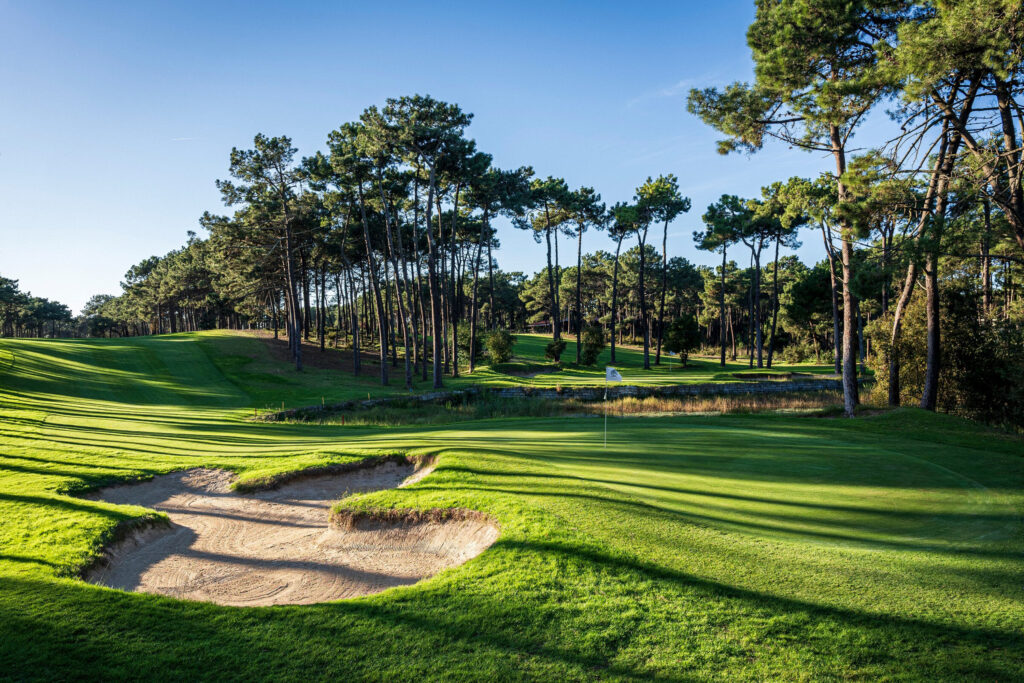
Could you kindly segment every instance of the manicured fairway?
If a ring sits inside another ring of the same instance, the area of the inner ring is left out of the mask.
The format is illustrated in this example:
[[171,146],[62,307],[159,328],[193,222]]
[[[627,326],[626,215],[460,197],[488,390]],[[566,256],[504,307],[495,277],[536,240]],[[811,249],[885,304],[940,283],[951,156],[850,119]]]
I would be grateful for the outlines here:
[[[458,424],[456,428],[367,428],[247,422],[254,407],[302,405],[378,392],[337,372],[316,369],[299,377],[274,365],[253,338],[211,334],[119,340],[0,341],[0,678],[410,679],[423,677],[584,679],[652,676],[677,679],[974,678],[1009,680],[1024,678],[1024,446],[1021,441],[944,416],[906,410],[853,421],[800,417],[760,416],[611,419],[608,449],[602,448],[600,419],[512,419]],[[394,452],[437,453],[439,468],[414,487],[370,494],[342,504],[363,507],[466,507],[488,512],[502,524],[502,537],[478,558],[425,582],[372,597],[307,607],[232,608],[94,587],[73,577],[118,523],[143,517],[146,511],[75,498],[67,493],[117,480],[203,465],[231,468],[245,480],[318,464]]]

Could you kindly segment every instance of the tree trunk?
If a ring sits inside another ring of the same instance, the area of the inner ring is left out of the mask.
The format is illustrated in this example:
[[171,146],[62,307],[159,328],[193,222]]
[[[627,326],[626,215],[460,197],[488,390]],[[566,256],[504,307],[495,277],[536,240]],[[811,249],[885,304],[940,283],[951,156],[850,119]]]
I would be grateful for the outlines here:
[[939,257],[948,203],[948,192],[956,155],[961,142],[960,134],[954,131],[949,137],[949,150],[941,160],[939,175],[936,183],[935,208],[930,220],[923,225],[931,224],[931,229],[924,233],[927,237],[924,269],[926,298],[926,336],[927,342],[925,378],[920,407],[932,411],[936,410],[941,366],[941,343],[940,320],[941,310],[938,280]]
[[647,308],[645,282],[645,244],[647,228],[643,228],[643,235],[641,238],[641,230],[637,231],[640,250],[639,289],[640,303],[641,323],[643,338],[643,350],[644,370],[651,370],[650,359],[650,326]]
[[433,165],[429,169],[428,194],[426,216],[428,255],[428,284],[431,307],[432,359],[432,367],[433,389],[439,389],[443,387],[443,377],[441,361],[442,353],[442,341],[440,337],[441,319],[441,303],[436,268],[436,252],[431,227],[431,207],[435,189],[435,171]]
[[992,288],[991,265],[990,251],[991,229],[991,204],[987,197],[983,199],[984,218],[984,230],[981,242],[981,271],[983,302],[983,310],[987,316],[991,308]]
[[[419,254],[420,244],[418,231],[419,219],[419,202],[418,198],[419,180],[418,170],[414,175],[414,198],[413,243],[411,251],[414,260],[416,283],[415,291],[418,314],[418,319],[422,321],[423,329],[421,380],[425,382],[428,378],[427,359],[427,346],[426,342],[427,332],[427,320],[424,303],[422,283],[423,279]],[[427,227],[429,232],[429,221]]]
[[335,338],[333,345],[335,349],[339,349],[340,338],[343,328],[343,308],[341,288],[341,272],[335,274],[336,314],[337,320]]
[[551,230],[549,219],[547,206],[545,204],[545,235],[547,250],[547,277],[549,286],[550,308],[553,337],[553,341],[559,341],[561,334],[561,328],[559,310],[552,261],[552,253]]
[[307,342],[309,339],[311,311],[310,306],[310,293],[309,272],[305,250],[300,250],[300,280],[303,292],[303,309],[304,313],[302,319],[302,336]]
[[610,346],[610,363],[616,363],[616,331],[617,309],[617,288],[619,265],[619,259],[622,241],[624,234],[620,233],[617,243],[613,271],[612,303],[611,308],[611,316],[610,321],[611,325]]
[[450,364],[451,360],[448,331],[450,319],[450,310],[448,272],[448,261],[446,251],[446,240],[443,226],[441,198],[439,192],[435,197],[437,214],[438,240],[440,258],[438,282],[440,291],[441,319],[441,332],[443,363],[443,374],[450,373]]
[[461,313],[459,305],[459,290],[456,279],[456,247],[459,199],[462,184],[456,184],[456,189],[454,195],[450,242],[452,255],[450,271],[450,286],[451,290],[449,306],[452,329],[451,345],[452,353],[452,377],[459,377],[458,336],[458,324]]
[[834,373],[841,376],[842,370],[841,329],[838,301],[838,291],[834,250],[826,226],[822,223],[821,228],[830,270],[831,300],[832,308],[833,330],[834,364]]
[[754,333],[754,286],[753,265],[753,254],[752,252],[749,270],[751,271],[751,280],[748,289],[748,312],[747,341],[748,367],[754,367]]
[[[847,417],[853,417],[855,408],[859,401],[859,396],[856,372],[857,339],[856,334],[856,300],[852,290],[852,271],[853,243],[852,226],[843,224],[841,249],[843,296],[843,366],[842,370],[844,401],[844,410]],[[833,125],[830,129],[832,148],[836,163],[836,177],[840,179],[837,184],[839,204],[848,202],[845,186],[841,179],[846,169],[845,152],[842,141],[842,134],[838,127]]]
[[576,326],[576,364],[579,365],[581,360],[582,334],[582,316],[581,289],[582,257],[582,238],[584,230],[584,224],[580,221],[578,228],[577,265],[575,301],[576,313],[575,328]]
[[760,280],[761,276],[760,261],[760,255],[762,243],[758,241],[758,247],[754,255],[754,289],[752,297],[754,305],[755,317],[753,323],[756,329],[756,338],[757,368],[763,368],[763,332],[762,309],[760,298]]
[[775,251],[773,263],[773,277],[772,316],[771,329],[768,349],[767,362],[767,366],[770,370],[772,366],[777,327],[777,321],[779,306],[778,279],[778,263],[779,245],[780,239],[776,238]]
[[389,382],[387,360],[387,352],[388,336],[386,314],[376,270],[375,261],[373,257],[372,245],[365,208],[362,182],[358,182],[359,205],[362,221],[368,277],[372,290],[378,327],[379,358],[380,372],[380,381],[383,386],[387,386]]
[[477,341],[478,294],[479,270],[483,242],[486,234],[489,241],[490,228],[489,223],[489,212],[485,207],[481,227],[481,233],[477,245],[473,268],[473,280],[471,302],[470,325],[469,372],[475,372],[475,353]]
[[490,288],[487,292],[487,330],[495,330],[495,260],[490,251],[490,243],[494,242],[488,234],[487,239],[487,282]]
[[327,310],[326,297],[326,268],[323,268],[320,272],[319,322],[319,329],[318,329],[320,348],[321,352],[325,350],[326,322],[326,314]]
[[360,335],[358,313],[358,299],[352,269],[348,267],[347,272],[347,278],[349,294],[350,322],[352,330],[353,370],[354,376],[359,376],[361,371],[360,342]]
[[669,221],[665,220],[663,235],[663,264],[661,290],[658,319],[658,325],[657,346],[655,360],[655,365],[660,365],[664,328],[665,328],[664,317],[667,289],[667,232]]
[[[391,210],[384,191],[380,169],[378,169],[377,183],[382,203],[388,252],[395,277],[396,289],[395,294],[403,338],[404,354],[405,388],[410,391],[413,387],[412,372],[412,365],[410,355],[410,338],[408,326],[408,317],[400,289],[400,276],[395,248],[395,242],[390,217]],[[397,351],[395,350],[394,359],[397,363]]]
[[724,368],[726,364],[726,330],[725,303],[726,293],[727,245],[723,243],[722,247],[723,253],[721,276],[720,308],[721,346],[721,366]]

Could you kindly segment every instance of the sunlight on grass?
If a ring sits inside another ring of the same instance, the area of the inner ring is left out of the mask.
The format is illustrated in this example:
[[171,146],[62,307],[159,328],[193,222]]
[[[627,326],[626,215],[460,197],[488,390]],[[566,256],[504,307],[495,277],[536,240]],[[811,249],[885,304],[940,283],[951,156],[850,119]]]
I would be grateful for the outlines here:
[[[607,448],[603,448],[602,419],[526,418],[475,420],[444,426],[397,425],[387,428],[249,422],[254,406],[313,404],[362,396],[372,384],[333,370],[288,371],[270,357],[262,340],[242,335],[204,334],[117,340],[0,340],[0,662],[6,671],[32,671],[49,678],[245,676],[410,678],[441,669],[454,677],[500,677],[512,670],[525,677],[570,678],[632,676],[749,678],[1015,678],[1024,659],[1024,561],[1024,462],[1020,440],[943,416],[907,409],[856,421],[770,415],[609,419]],[[383,453],[438,453],[438,470],[413,487],[357,496],[342,505],[360,508],[464,507],[490,513],[502,524],[500,540],[477,559],[423,583],[370,598],[312,607],[237,609],[98,588],[72,578],[118,526],[153,516],[142,508],[115,506],[67,494],[108,483],[198,466],[228,467],[245,480]],[[587,382],[599,370],[563,370]]]

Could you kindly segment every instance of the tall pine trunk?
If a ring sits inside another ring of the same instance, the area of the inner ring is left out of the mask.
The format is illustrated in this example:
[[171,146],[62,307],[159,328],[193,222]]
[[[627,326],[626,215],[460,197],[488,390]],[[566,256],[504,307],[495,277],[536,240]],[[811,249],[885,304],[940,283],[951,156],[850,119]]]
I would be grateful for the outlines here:
[[380,382],[384,387],[389,384],[387,357],[388,336],[386,314],[378,280],[365,206],[362,182],[358,182],[358,189],[359,206],[361,215],[365,245],[365,251],[368,277],[372,291],[377,322],[379,350]]
[[772,365],[777,328],[777,321],[779,306],[778,279],[778,266],[779,244],[780,240],[776,238],[775,251],[773,263],[773,284],[772,307],[772,319],[768,350],[767,359],[767,367],[771,369]]
[[613,273],[612,302],[610,324],[611,322],[610,363],[616,363],[616,332],[617,310],[617,289],[619,266],[619,260],[622,241],[624,237],[624,233],[620,233],[617,243],[614,262]]
[[575,324],[576,330],[576,364],[579,365],[581,360],[582,334],[582,313],[581,290],[582,258],[582,240],[584,229],[582,221],[578,226],[577,264],[575,302],[576,316]]
[[726,308],[725,303],[726,295],[727,245],[723,243],[722,247],[723,257],[721,273],[720,307],[721,349],[721,354],[720,365],[724,368],[726,364],[726,346],[727,342],[726,335]]
[[439,389],[443,387],[442,348],[442,340],[440,336],[441,320],[441,305],[439,287],[437,278],[436,251],[431,228],[431,215],[433,198],[435,190],[435,170],[432,165],[429,169],[428,192],[426,215],[428,253],[428,283],[431,308],[432,371],[433,389]]
[[655,360],[655,365],[660,365],[661,355],[665,325],[664,318],[667,289],[667,232],[669,220],[666,220],[664,225],[663,236],[662,280],[658,319],[658,325],[657,344]]

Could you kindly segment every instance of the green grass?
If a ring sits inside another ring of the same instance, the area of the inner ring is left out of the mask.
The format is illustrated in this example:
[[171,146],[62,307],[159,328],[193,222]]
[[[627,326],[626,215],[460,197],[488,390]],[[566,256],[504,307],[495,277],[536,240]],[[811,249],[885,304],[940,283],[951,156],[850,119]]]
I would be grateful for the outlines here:
[[[951,418],[909,409],[854,421],[762,415],[611,419],[608,448],[602,448],[600,419],[510,419],[388,429],[247,422],[253,407],[286,401],[289,406],[362,395],[368,384],[329,370],[293,374],[262,355],[259,339],[212,334],[117,340],[0,341],[0,678],[354,679],[572,679],[654,677],[681,679],[1021,679],[1024,668],[1024,450],[1020,440]],[[476,559],[418,585],[350,601],[306,607],[232,608],[99,588],[72,577],[119,524],[146,517],[146,510],[71,497],[67,491],[199,465],[227,467],[250,479],[308,466],[394,452],[437,453],[439,469],[414,487],[346,499],[344,505],[361,508],[464,506],[488,512],[503,526],[500,541]]]
[[[307,376],[300,381],[285,365],[273,361],[265,346],[257,337],[227,332],[208,332],[194,335],[206,347],[216,346],[219,351],[212,356],[219,367],[257,399],[261,408],[280,409],[281,396],[286,396],[287,406],[308,405],[331,399],[344,400],[367,396],[378,397],[404,393],[404,364],[390,367],[390,387],[379,385],[379,367],[374,364],[365,365],[358,380],[346,374],[343,388],[338,385],[337,375],[316,369],[318,349],[306,348]],[[517,334],[513,360],[494,367],[482,361],[471,375],[465,366],[460,377],[444,377],[445,388],[462,389],[470,386],[499,387],[523,386],[543,388],[604,385],[605,366],[610,364],[610,349],[606,348],[593,367],[575,366],[575,341],[568,339],[561,368],[543,356],[550,335]],[[651,354],[652,370],[643,370],[643,352],[634,347],[617,347],[615,367],[619,369],[627,385],[665,385],[737,382],[746,374],[795,372],[833,377],[833,366],[808,363],[790,365],[777,360],[771,369],[751,368],[744,358],[721,367],[718,358],[689,357],[688,367],[683,368],[677,359],[663,355],[662,365],[655,365],[653,350]],[[416,392],[431,391],[432,384],[416,375],[414,388]],[[363,359],[374,363],[377,352],[363,349]],[[328,347],[323,353],[334,354],[340,352]],[[532,377],[521,376],[527,373],[539,373]],[[460,357],[464,366],[467,359]]]
[[[556,372],[544,372],[533,377],[519,377],[508,373],[509,369],[520,371],[536,371],[549,368],[552,363],[544,357],[545,346],[551,340],[550,335],[517,334],[513,362],[494,368],[483,364],[471,377],[460,381],[489,386],[528,386],[543,387],[600,385],[604,383],[605,366],[611,364],[609,347],[602,352],[593,367],[575,366],[575,341],[566,337],[566,348],[561,358],[563,368]],[[739,380],[735,374],[752,371],[745,359],[727,363],[724,369],[717,358],[690,357],[687,368],[682,368],[677,358],[663,355],[661,365],[654,365],[654,350],[650,351],[651,370],[644,370],[642,349],[621,346],[616,348],[616,361],[614,365],[621,373],[625,383],[637,385],[660,385],[734,382]],[[834,370],[831,365],[789,364],[775,361],[770,372],[798,372],[831,375]]]

